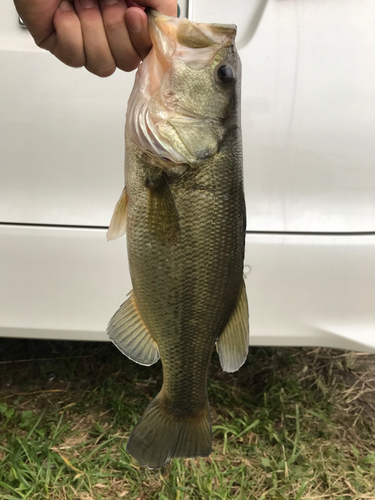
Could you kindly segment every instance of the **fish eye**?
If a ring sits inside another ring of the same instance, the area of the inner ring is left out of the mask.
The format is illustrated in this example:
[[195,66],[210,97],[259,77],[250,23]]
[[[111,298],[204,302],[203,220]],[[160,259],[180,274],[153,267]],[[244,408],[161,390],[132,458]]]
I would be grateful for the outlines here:
[[217,72],[217,76],[220,81],[224,83],[229,83],[233,81],[234,79],[234,72],[232,67],[228,65],[223,65],[218,68]]

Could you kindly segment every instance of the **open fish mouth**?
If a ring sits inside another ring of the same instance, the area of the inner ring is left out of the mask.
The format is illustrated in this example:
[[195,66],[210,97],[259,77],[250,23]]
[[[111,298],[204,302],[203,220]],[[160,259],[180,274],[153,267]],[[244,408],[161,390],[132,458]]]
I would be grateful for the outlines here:
[[[155,10],[148,9],[149,27],[153,46],[148,56],[141,64],[137,73],[134,88],[129,100],[127,114],[127,130],[130,137],[141,150],[157,157],[166,163],[187,164],[194,167],[217,152],[224,133],[222,123],[228,110],[229,102],[226,90],[218,88],[215,70],[222,60],[232,60],[232,66],[236,66],[237,56],[234,46],[236,26],[230,25],[195,23],[186,19],[180,19],[159,14]],[[182,74],[186,78],[191,77],[191,83],[181,85]],[[200,95],[198,88],[206,89],[206,95]],[[189,98],[189,92],[197,94]],[[216,111],[223,108],[221,115]],[[218,106],[214,104],[219,99]],[[199,88],[199,79],[202,83]]]

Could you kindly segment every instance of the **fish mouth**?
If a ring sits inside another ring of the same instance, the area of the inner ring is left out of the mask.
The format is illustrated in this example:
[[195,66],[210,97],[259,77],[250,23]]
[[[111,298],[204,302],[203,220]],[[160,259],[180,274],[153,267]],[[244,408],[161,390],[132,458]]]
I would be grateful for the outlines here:
[[[195,120],[200,121],[208,118],[200,114],[181,108],[178,102],[178,98],[171,95],[168,99],[162,99],[160,90],[167,73],[171,71],[173,61],[178,58],[187,66],[199,70],[210,64],[218,52],[225,47],[233,46],[237,29],[235,25],[195,23],[187,19],[181,19],[164,15],[147,7],[147,11],[152,48],[146,59],[142,62],[138,70],[133,91],[129,99],[126,124],[127,131],[130,137],[140,149],[147,153],[157,157],[163,162],[181,164],[196,165],[218,150],[215,147],[211,148],[211,154],[205,150],[195,154],[184,139],[184,135],[181,132],[181,121],[190,124]],[[215,129],[215,139],[221,136],[219,120],[216,124],[214,118],[209,117],[210,127]],[[171,142],[171,134],[177,136],[179,142],[178,147]]]
[[151,76],[148,89],[150,94],[159,86],[166,72],[170,69],[172,57],[179,57],[188,65],[194,65],[196,68],[205,66],[210,62],[218,51],[225,46],[233,45],[236,36],[237,28],[235,24],[214,24],[196,23],[184,18],[178,18],[164,15],[159,13],[153,9],[147,8],[146,10],[148,17],[150,35],[152,43],[152,48],[150,54],[155,54],[158,64],[155,62],[153,66],[155,70]]
[[163,42],[163,38],[160,34],[174,39],[182,46],[198,49],[208,47],[217,44],[221,46],[228,44],[233,44],[235,39],[237,28],[235,24],[210,24],[193,22],[185,18],[179,18],[167,16],[159,13],[152,8],[146,9],[149,21],[150,34],[153,44],[160,49],[167,48]]

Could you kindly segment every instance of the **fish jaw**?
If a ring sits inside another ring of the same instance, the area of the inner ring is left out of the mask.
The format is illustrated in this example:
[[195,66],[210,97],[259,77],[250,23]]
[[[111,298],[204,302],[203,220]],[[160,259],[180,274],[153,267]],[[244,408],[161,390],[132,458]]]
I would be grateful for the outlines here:
[[[183,164],[195,167],[217,152],[226,129],[225,122],[233,103],[234,85],[222,85],[217,79],[216,70],[224,62],[230,64],[236,70],[236,81],[240,80],[240,63],[234,44],[236,29],[235,25],[226,25],[195,23],[188,20],[165,16],[151,10],[148,13],[150,33],[153,45],[149,54],[140,66],[136,76],[135,84],[129,100],[126,126],[128,135],[141,150],[158,158],[165,163]],[[168,170],[170,166],[162,165]]]

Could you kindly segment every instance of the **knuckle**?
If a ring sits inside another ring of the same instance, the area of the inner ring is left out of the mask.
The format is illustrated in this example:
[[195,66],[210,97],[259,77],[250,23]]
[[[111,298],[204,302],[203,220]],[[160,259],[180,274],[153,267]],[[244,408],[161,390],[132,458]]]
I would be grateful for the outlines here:
[[104,65],[100,65],[93,67],[89,65],[86,65],[86,69],[90,72],[100,77],[105,78],[110,76],[115,72],[116,68],[117,67],[113,64],[102,64]]
[[45,41],[47,40],[40,40],[34,39],[36,45],[40,48],[46,50],[50,50],[50,48],[48,42]]
[[85,65],[85,62],[83,61],[69,60],[65,60],[67,61],[62,61],[66,64],[71,67],[77,68],[82,67]]
[[111,34],[121,29],[121,30],[125,31],[126,29],[124,18],[119,16],[113,16],[115,15],[111,16],[107,16],[104,21],[104,25],[106,33]]
[[80,67],[85,66],[86,60],[85,62],[85,57],[75,52],[71,52],[73,53],[66,53],[61,57],[60,58],[66,65],[77,68]]
[[125,72],[130,72],[136,69],[138,67],[135,65],[130,65],[122,64],[118,66],[119,69]]
[[128,72],[130,72],[138,68],[140,61],[140,59],[136,60],[132,59],[134,60],[124,60],[117,63],[117,67],[123,71]]

